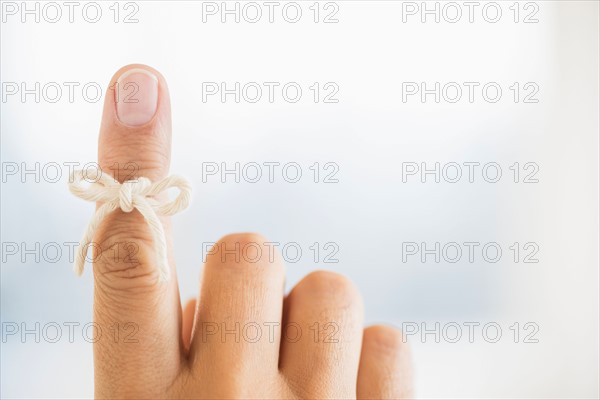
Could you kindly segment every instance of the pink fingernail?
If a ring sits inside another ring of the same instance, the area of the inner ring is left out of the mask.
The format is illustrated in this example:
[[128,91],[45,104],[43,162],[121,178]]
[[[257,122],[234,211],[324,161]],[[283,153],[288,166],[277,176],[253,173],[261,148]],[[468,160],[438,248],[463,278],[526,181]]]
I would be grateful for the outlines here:
[[150,121],[156,112],[158,99],[158,79],[155,75],[148,71],[143,69],[130,69],[118,78],[115,93],[115,100],[118,119],[125,125],[134,126],[144,125]]

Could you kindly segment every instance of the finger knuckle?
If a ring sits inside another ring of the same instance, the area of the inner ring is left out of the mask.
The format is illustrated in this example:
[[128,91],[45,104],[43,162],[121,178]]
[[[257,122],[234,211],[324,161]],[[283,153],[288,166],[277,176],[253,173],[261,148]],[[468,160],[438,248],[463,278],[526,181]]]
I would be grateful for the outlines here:
[[214,244],[207,255],[207,266],[211,267],[217,265],[221,268],[232,269],[234,270],[239,269],[262,270],[268,267],[271,268],[282,269],[281,265],[280,258],[275,245],[263,236],[256,233],[237,233],[224,236],[224,237]]
[[392,352],[397,352],[406,347],[405,338],[401,330],[397,329],[397,328],[385,325],[374,325],[365,329],[363,337],[363,342],[372,348],[383,351],[387,353]]
[[360,302],[360,294],[357,288],[353,282],[343,275],[328,271],[315,271],[306,276],[298,285],[297,289],[302,293],[320,298],[330,298],[345,302],[349,301],[354,302]]

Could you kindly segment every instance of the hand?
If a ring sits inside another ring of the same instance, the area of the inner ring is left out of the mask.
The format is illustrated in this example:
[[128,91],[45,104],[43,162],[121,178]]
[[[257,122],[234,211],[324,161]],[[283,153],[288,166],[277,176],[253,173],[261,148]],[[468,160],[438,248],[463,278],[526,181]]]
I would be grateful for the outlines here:
[[[344,398],[403,398],[411,396],[411,375],[408,350],[397,330],[382,325],[363,329],[363,304],[357,288],[341,275],[323,271],[310,273],[284,298],[284,267],[279,256],[263,244],[269,241],[259,235],[246,233],[226,236],[209,253],[203,273],[199,301],[191,300],[182,312],[175,269],[169,219],[162,219],[167,238],[171,280],[160,282],[150,230],[138,211],[126,213],[118,209],[104,220],[95,235],[94,276],[94,320],[104,333],[123,328],[135,333],[134,339],[120,335],[95,341],[94,348],[96,398],[320,398]],[[130,65],[119,70],[112,79],[105,101],[99,141],[99,166],[121,182],[141,175],[155,181],[169,174],[171,139],[170,101],[166,81],[156,70],[142,65]]]

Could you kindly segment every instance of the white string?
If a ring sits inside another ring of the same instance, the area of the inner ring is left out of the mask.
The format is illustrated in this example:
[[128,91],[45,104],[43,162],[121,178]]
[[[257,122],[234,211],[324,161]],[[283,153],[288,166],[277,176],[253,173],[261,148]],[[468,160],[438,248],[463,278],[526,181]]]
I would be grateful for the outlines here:
[[[69,189],[76,196],[87,201],[104,203],[98,209],[88,225],[83,237],[79,244],[74,265],[74,271],[78,276],[83,273],[88,246],[92,241],[95,231],[106,216],[118,208],[127,213],[136,209],[141,213],[151,230],[157,255],[157,264],[161,279],[167,281],[170,277],[170,270],[167,258],[167,248],[166,239],[163,227],[158,216],[170,216],[186,208],[189,204],[191,197],[191,187],[187,180],[178,176],[171,176],[154,183],[147,178],[142,177],[121,183],[96,168],[90,168],[85,170],[74,170],[71,174],[69,182]],[[177,187],[180,192],[176,198],[169,202],[162,204],[152,197],[171,187]],[[97,177],[93,180],[85,180],[90,173]]]

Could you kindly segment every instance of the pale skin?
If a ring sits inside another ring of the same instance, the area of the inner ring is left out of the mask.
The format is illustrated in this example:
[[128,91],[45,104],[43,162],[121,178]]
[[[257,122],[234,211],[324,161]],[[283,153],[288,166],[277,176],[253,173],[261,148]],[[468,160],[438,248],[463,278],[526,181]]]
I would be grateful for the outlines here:
[[[123,251],[96,251],[94,266],[94,321],[106,332],[114,332],[115,325],[121,328],[119,339],[104,337],[94,343],[95,392],[96,398],[174,398],[279,399],[283,398],[358,399],[408,398],[412,396],[410,354],[400,332],[394,328],[382,325],[363,328],[363,300],[355,285],[342,275],[323,271],[313,272],[303,279],[286,295],[284,291],[285,267],[279,256],[264,245],[268,240],[256,234],[247,233],[227,235],[207,256],[200,281],[198,299],[190,300],[182,310],[173,255],[174,250],[169,219],[163,219],[169,247],[170,281],[162,283],[158,277],[151,233],[139,212],[125,213],[118,209],[104,221],[94,239],[101,249],[119,249]],[[158,71],[143,65],[129,65],[116,72],[107,90],[99,138],[99,166],[121,180],[132,177],[131,163],[136,166],[133,176],[144,176],[154,181],[168,176],[171,152],[171,116],[169,95],[166,81]],[[158,78],[157,107],[146,123],[125,124],[117,108],[114,85],[118,78],[131,69],[143,69]],[[251,246],[260,246],[262,256],[255,258]],[[123,338],[132,331],[137,328],[132,340]],[[236,247],[247,252],[236,258]],[[263,333],[257,340],[258,325]],[[175,171],[184,176],[186,171]]]

